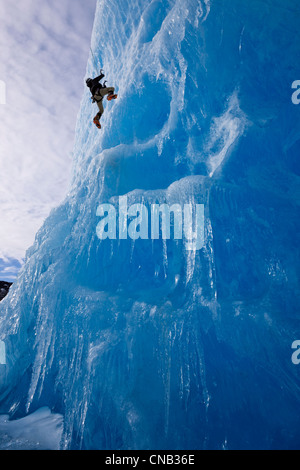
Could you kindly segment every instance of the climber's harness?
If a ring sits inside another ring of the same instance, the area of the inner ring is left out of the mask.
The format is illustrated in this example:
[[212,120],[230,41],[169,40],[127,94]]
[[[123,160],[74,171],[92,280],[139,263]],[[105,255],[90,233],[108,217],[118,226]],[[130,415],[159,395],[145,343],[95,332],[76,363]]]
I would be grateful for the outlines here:
[[103,85],[99,83],[99,87],[97,89],[95,93],[91,98],[91,99],[93,103],[97,102],[98,103],[103,101],[103,97],[100,92],[101,88],[106,88],[106,80],[103,84]]

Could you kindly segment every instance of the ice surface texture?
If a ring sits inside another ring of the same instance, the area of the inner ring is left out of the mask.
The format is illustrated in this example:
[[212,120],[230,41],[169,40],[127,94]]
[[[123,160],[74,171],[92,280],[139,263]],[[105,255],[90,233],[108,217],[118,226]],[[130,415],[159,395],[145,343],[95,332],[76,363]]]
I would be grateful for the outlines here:
[[45,408],[42,408],[27,416],[18,420],[9,420],[8,416],[4,415],[0,416],[0,450],[59,450],[63,426],[63,420],[61,415],[51,413],[49,409]]
[[[76,131],[73,178],[66,201],[52,212],[37,235],[34,246],[28,251],[26,265],[7,298],[1,303],[0,338],[6,345],[6,364],[0,391],[1,412],[19,418],[44,406],[65,417],[61,448],[92,449],[212,449],[299,448],[300,396],[299,370],[291,361],[291,343],[299,337],[299,231],[299,147],[300,141],[299,108],[291,102],[291,83],[299,77],[299,0],[224,1],[220,0],[103,0],[98,3],[91,46],[99,65],[105,69],[108,85],[117,87],[118,101],[107,103],[100,133],[91,122],[97,108],[91,106],[89,91],[85,88]],[[98,204],[117,201],[119,195],[127,195],[129,203],[205,203],[205,247],[199,251],[187,251],[182,242],[155,240],[99,240],[96,235]],[[90,56],[86,76],[97,74]]]

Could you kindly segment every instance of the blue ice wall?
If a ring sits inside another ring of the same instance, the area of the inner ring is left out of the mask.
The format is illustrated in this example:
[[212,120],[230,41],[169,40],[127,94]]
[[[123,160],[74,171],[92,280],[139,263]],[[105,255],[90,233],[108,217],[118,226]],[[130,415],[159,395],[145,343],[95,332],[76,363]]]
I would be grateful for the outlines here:
[[[107,103],[100,133],[91,123],[96,110],[85,87],[77,124],[72,182],[65,202],[51,213],[36,237],[35,245],[28,251],[26,264],[8,297],[1,303],[0,338],[6,345],[6,370],[1,374],[0,411],[17,419],[45,405],[65,417],[61,448],[104,449],[299,449],[300,395],[299,369],[291,362],[291,343],[299,337],[299,220],[299,180],[300,108],[292,103],[292,83],[299,78],[300,8],[297,0],[184,0],[103,0],[98,3],[92,41],[97,66],[105,68],[108,85],[117,87],[118,101]],[[98,205],[104,203],[117,204],[118,197],[127,195],[129,203],[205,204],[205,247],[188,251],[181,240],[99,240],[96,234]],[[87,77],[97,74],[92,55],[87,65]]]

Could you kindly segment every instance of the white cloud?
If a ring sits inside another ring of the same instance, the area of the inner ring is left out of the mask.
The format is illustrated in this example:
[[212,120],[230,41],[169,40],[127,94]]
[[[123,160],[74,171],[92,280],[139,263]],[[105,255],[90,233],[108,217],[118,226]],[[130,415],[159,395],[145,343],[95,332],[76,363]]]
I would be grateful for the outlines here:
[[0,105],[0,200],[1,214],[0,237],[0,259],[11,259],[22,260],[26,250],[32,243],[36,232],[51,209],[61,201],[66,193],[70,174],[71,158],[76,120],[83,91],[85,71],[96,4],[96,0],[49,0],[45,2],[34,0],[23,0],[18,3],[0,0],[0,16],[1,20],[0,39],[1,60],[0,65],[0,79],[6,83],[6,105]]

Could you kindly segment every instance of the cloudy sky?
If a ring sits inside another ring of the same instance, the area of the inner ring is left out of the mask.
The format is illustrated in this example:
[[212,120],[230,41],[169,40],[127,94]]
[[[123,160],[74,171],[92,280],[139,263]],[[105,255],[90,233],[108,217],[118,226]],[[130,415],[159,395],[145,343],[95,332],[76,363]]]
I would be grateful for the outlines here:
[[[44,2],[37,0],[0,0],[0,55],[0,187],[0,280],[13,280],[23,260],[26,249],[31,246],[36,232],[49,213],[64,197],[67,191],[70,173],[75,124],[84,87],[85,72],[90,46],[90,41],[96,4],[96,0],[48,0]],[[3,104],[4,82],[6,86],[6,104]]]

